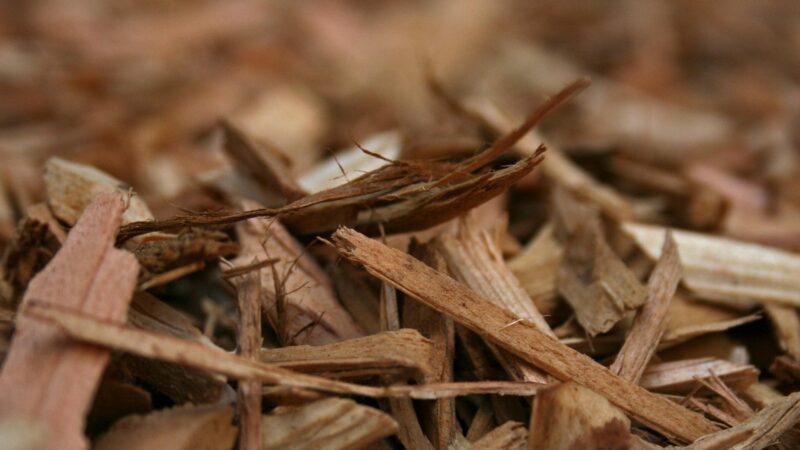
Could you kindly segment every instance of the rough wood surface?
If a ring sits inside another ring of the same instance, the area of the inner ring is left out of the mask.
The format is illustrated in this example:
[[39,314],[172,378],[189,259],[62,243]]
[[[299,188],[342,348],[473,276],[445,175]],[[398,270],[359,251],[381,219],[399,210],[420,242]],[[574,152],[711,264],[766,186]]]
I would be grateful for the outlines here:
[[[27,309],[36,302],[85,312],[93,317],[119,323],[124,323],[138,272],[138,265],[133,255],[113,248],[114,238],[126,205],[123,195],[113,193],[99,196],[87,207],[76,225],[70,232],[63,246],[46,268],[31,281],[21,305],[16,325],[17,330],[6,361],[0,374],[0,416],[17,416],[43,422],[51,437],[46,448],[73,449],[86,448],[87,444],[83,436],[84,421],[98,382],[108,360],[109,351],[69,342],[61,331],[51,325],[40,323],[25,317]],[[65,409],[71,414],[62,414]]]
[[285,448],[327,450],[355,450],[360,449],[381,438],[397,433],[398,425],[392,417],[373,408],[357,404],[351,400],[330,398],[299,407],[281,407],[262,417],[264,430],[270,430],[263,437],[261,450],[280,450]]
[[623,412],[616,408],[605,398],[591,390],[574,382],[565,382],[544,390],[538,394],[534,402],[530,433],[528,443],[530,449],[552,450],[589,449],[616,449],[629,448],[631,444],[630,422]]
[[638,382],[647,365],[657,348],[665,327],[668,309],[681,277],[681,270],[679,257],[675,242],[667,231],[661,257],[651,275],[647,286],[648,292],[646,301],[637,314],[626,340],[616,358],[610,367],[611,371],[634,383]]
[[[278,220],[271,219],[252,219],[237,225],[237,231],[243,251],[232,262],[234,268],[250,264],[255,260],[277,259],[277,263],[260,271],[262,306],[274,329],[278,331],[279,338],[285,345],[300,344],[321,345],[361,336],[363,332],[350,315],[339,302],[330,281],[325,273]],[[258,206],[252,202],[245,202],[245,208],[251,209]]]
[[716,430],[716,426],[684,408],[621,379],[587,357],[564,346],[525,322],[514,323],[514,316],[481,297],[449,277],[439,274],[408,255],[387,247],[352,230],[342,228],[335,233],[332,240],[337,249],[344,257],[364,265],[375,276],[394,285],[400,290],[448,316],[505,349],[532,363],[560,380],[573,380],[598,392],[636,419],[669,436],[684,441],[690,441]]
[[[683,281],[691,291],[701,297],[735,305],[751,305],[753,301],[771,301],[798,307],[800,302],[800,257],[791,253],[768,247],[694,232],[673,230],[673,236],[676,242],[684,270]],[[623,227],[652,259],[660,257],[664,231],[662,227],[626,222]]]
[[496,450],[522,450],[527,448],[527,430],[521,423],[509,421],[491,431],[473,443],[471,448],[475,449]]
[[[242,357],[256,360],[262,346],[261,311],[260,295],[261,291],[260,277],[258,272],[250,272],[237,281],[239,318],[240,327],[238,331],[238,351]],[[260,450],[262,441],[262,426],[261,422],[262,400],[261,383],[257,381],[240,381],[237,394],[237,402],[240,427],[239,450]]]
[[200,405],[202,406],[186,405],[155,412],[144,416],[129,416],[120,420],[107,432],[99,437],[93,448],[97,450],[158,450],[163,449],[186,450],[231,450],[236,439],[237,429],[231,424],[233,417],[233,409],[227,406]]
[[557,284],[559,292],[575,311],[576,318],[585,330],[592,336],[607,332],[624,317],[625,313],[642,305],[646,299],[646,292],[634,275],[611,249],[602,234],[598,220],[593,220],[578,229],[565,246],[564,256],[558,274]]
[[48,204],[56,217],[70,225],[75,224],[86,207],[99,196],[103,194],[118,193],[129,196],[128,204],[122,216],[122,224],[127,224],[132,222],[153,220],[154,218],[148,207],[139,197],[131,195],[129,187],[119,180],[93,167],[68,161],[54,156],[45,165],[44,180],[48,195]]
[[736,426],[699,439],[687,447],[683,447],[687,450],[715,450],[723,448],[734,450],[759,450],[769,446],[776,442],[784,432],[795,426],[800,418],[800,393],[793,393],[785,398],[777,401],[766,407],[754,415],[751,419]]

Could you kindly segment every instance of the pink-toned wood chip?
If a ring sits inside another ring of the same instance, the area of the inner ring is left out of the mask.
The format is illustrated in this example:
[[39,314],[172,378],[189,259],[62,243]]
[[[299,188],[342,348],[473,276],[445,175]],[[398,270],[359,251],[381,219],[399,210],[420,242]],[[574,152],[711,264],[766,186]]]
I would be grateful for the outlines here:
[[16,322],[16,333],[7,359],[0,376],[0,417],[16,416],[38,421],[46,426],[51,439],[45,448],[66,450],[87,448],[87,443],[83,435],[84,423],[100,377],[109,357],[109,351],[69,341],[64,334],[52,325],[29,319],[25,315],[27,306],[34,301],[77,310],[100,319],[124,322],[138,275],[138,263],[133,255],[113,247],[116,234],[126,203],[123,195],[114,193],[100,196],[88,206],[75,226],[70,232],[62,248],[48,265],[31,282],[23,299]]

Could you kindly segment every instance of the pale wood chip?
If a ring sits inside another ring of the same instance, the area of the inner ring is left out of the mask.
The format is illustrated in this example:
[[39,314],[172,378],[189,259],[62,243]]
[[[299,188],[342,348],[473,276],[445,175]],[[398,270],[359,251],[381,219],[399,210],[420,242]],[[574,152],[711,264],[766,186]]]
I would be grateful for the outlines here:
[[682,394],[689,392],[697,384],[698,380],[710,378],[714,376],[718,377],[728,385],[740,390],[744,389],[751,384],[757,381],[759,372],[755,367],[748,365],[740,365],[725,360],[713,358],[698,358],[693,359],[652,364],[647,367],[639,381],[640,385],[646,389],[663,393]]
[[527,439],[528,431],[525,426],[518,422],[508,421],[485,435],[481,438],[473,443],[471,448],[485,450],[523,450],[528,448]]
[[[724,303],[733,306],[751,306],[753,301],[762,302],[770,301],[800,307],[800,256],[772,248],[694,232],[673,230],[673,235],[678,247],[683,267],[683,281],[686,287],[699,297]],[[623,224],[623,230],[630,235],[650,258],[656,259],[660,257],[664,231],[663,227],[628,222]]]
[[334,398],[330,398],[299,407],[280,407],[263,417],[262,422],[264,431],[261,450],[280,450],[288,448],[299,450],[355,450],[363,448],[373,442],[396,433],[399,427],[392,417],[378,410],[358,404],[351,400]]
[[158,450],[162,449],[181,450],[228,450],[232,448],[238,431],[231,423],[233,418],[233,411],[231,407],[218,405],[185,405],[155,412],[142,416],[129,416],[120,420],[107,432],[99,437],[92,449],[99,450]]
[[[297,183],[309,192],[314,193],[342,185],[366,172],[379,169],[399,157],[402,149],[401,134],[396,131],[387,131],[367,137],[360,143],[335,154],[321,161],[300,176]],[[371,155],[363,151],[362,148],[375,154]]]
[[519,281],[522,287],[534,303],[539,311],[545,316],[553,313],[559,304],[557,297],[557,288],[556,283],[558,271],[563,255],[563,248],[554,237],[552,224],[544,225],[534,238],[512,259],[508,261],[508,266]]
[[574,382],[568,381],[544,390],[538,394],[534,402],[529,439],[529,448],[545,450],[566,450],[582,448],[627,448],[631,445],[630,422],[624,413],[610,403],[607,399],[595,392]]
[[[101,194],[114,193],[129,195],[130,188],[121,181],[91,166],[76,163],[52,156],[45,164],[44,180],[47,194],[48,204],[57,218],[71,225],[75,224],[83,211],[89,204]],[[122,216],[122,225],[134,222],[154,220],[154,216],[141,198],[131,194],[128,200],[128,205]]]
[[336,378],[360,378],[380,374],[403,374],[410,375],[421,382],[436,379],[436,350],[432,342],[413,329],[403,329],[395,331],[390,331],[331,344],[315,346],[293,346],[271,349],[260,349],[259,358],[262,362],[276,364],[289,369]]
[[347,228],[341,228],[333,236],[333,243],[342,256],[364,265],[369,272],[429,306],[451,317],[456,321],[561,380],[571,380],[596,390],[633,417],[667,436],[688,442],[715,430],[716,426],[689,410],[651,393],[616,376],[586,356],[572,350],[525,322],[507,325],[515,320],[513,316],[454,280],[433,270],[409,255],[393,249]]

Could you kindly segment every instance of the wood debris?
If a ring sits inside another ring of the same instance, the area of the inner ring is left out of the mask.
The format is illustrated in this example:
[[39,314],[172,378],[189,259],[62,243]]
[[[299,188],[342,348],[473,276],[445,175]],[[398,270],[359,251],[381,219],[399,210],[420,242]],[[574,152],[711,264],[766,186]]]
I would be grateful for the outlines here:
[[[44,180],[48,195],[48,203],[54,215],[63,221],[71,225],[75,224],[83,211],[100,194],[116,192],[127,194],[130,188],[120,181],[92,167],[71,162],[58,158],[51,158],[45,165]],[[146,204],[138,197],[131,195],[123,216],[123,224],[139,221],[153,220],[153,216]]]
[[529,448],[547,449],[594,448],[629,448],[631,438],[629,430],[630,423],[627,417],[606,399],[591,390],[572,382],[565,382],[542,391],[537,395],[533,407],[533,413],[529,443]]
[[591,208],[571,198],[566,193],[554,196],[563,211],[559,219],[562,224],[565,243],[564,253],[557,277],[558,291],[572,307],[581,326],[592,336],[609,331],[618,322],[622,319],[627,311],[639,308],[646,300],[646,291],[634,274],[614,252],[607,242],[599,219]]
[[238,430],[231,423],[233,415],[232,407],[226,406],[214,406],[208,405],[200,406],[186,405],[141,416],[129,416],[119,421],[107,432],[98,438],[94,448],[108,450],[114,449],[129,450],[144,450],[160,448],[167,448],[179,450],[199,449],[208,450],[219,450],[232,448]]
[[266,2],[255,0],[118,2],[39,0],[0,6],[0,356],[0,447],[14,450],[303,448],[388,450],[559,449],[800,448],[796,392],[800,389],[800,142],[798,7],[791,0],[710,2],[429,0],[425,2]]
[[761,449],[769,446],[776,442],[786,431],[795,426],[800,418],[800,407],[798,403],[800,395],[795,393],[766,407],[747,421],[733,427],[702,438],[684,448],[694,450],[700,450],[724,448],[737,449]]
[[[138,272],[137,260],[129,253],[113,248],[114,237],[121,220],[125,205],[122,194],[113,193],[100,196],[88,206],[69,235],[63,247],[40,273],[32,279],[20,306],[21,318],[16,320],[16,332],[0,376],[0,417],[18,417],[39,422],[45,426],[50,437],[46,448],[81,449],[87,444],[83,435],[84,421],[99,379],[109,358],[108,352],[69,342],[57,328],[25,318],[24,313],[35,304],[51,305],[83,311],[94,317],[115,322],[124,321]],[[75,413],[66,415],[61,413],[63,407]]]
[[648,296],[646,302],[642,307],[634,320],[626,340],[611,367],[611,371],[633,382],[638,382],[650,359],[657,348],[664,329],[667,311],[680,279],[680,263],[675,242],[667,231],[661,258],[652,273],[648,285]]
[[[493,301],[498,306],[512,312],[516,320],[528,321],[545,334],[556,337],[532,301],[521,288],[518,281],[504,263],[499,249],[487,232],[474,229],[474,225],[467,223],[461,223],[455,235],[443,234],[439,240],[439,246],[450,270],[456,278],[484,297]],[[526,381],[547,382],[542,373],[524,361],[518,360],[515,356],[499,353],[498,357],[512,378]]]
[[674,438],[691,441],[715,429],[714,425],[687,410],[620,379],[586,357],[568,348],[526,322],[516,322],[512,314],[488,301],[453,280],[434,271],[406,254],[387,247],[352,230],[342,228],[333,235],[333,242],[342,255],[365,266],[375,276],[393,284],[399,289],[443,313],[509,351],[562,380],[572,380],[598,390],[616,405],[646,424]]
[[[796,306],[800,306],[797,287],[800,271],[800,257],[787,252],[755,244],[746,243],[692,232],[674,230],[673,235],[676,242],[684,270],[682,279],[685,284],[695,295],[708,299],[735,305],[750,305],[754,301],[774,302]],[[652,259],[660,257],[664,231],[660,227],[631,223],[626,223],[623,227]]]
[[301,449],[322,448],[331,450],[342,449],[361,448],[385,436],[389,436],[397,431],[397,424],[390,416],[375,409],[360,405],[351,400],[330,398],[299,407],[281,407],[269,414],[263,416],[263,427],[274,432],[265,434],[260,448],[274,450],[290,447]]
[[526,429],[520,423],[509,421],[491,431],[478,440],[473,443],[473,448],[478,448],[490,450],[520,450],[528,448],[527,443]]
[[233,268],[250,263],[254,260],[277,259],[276,263],[260,271],[261,298],[262,306],[278,335],[279,339],[284,345],[299,344],[324,344],[361,336],[363,332],[337,299],[332,286],[326,275],[312,258],[307,255],[302,247],[278,221],[266,219],[253,219],[238,225],[238,235],[244,251],[231,263]]
[[638,383],[649,390],[668,393],[684,393],[695,387],[697,380],[714,376],[719,377],[729,385],[734,386],[739,390],[745,389],[758,379],[758,371],[755,367],[747,365],[738,365],[726,360],[710,358],[700,358],[652,364],[645,369]]

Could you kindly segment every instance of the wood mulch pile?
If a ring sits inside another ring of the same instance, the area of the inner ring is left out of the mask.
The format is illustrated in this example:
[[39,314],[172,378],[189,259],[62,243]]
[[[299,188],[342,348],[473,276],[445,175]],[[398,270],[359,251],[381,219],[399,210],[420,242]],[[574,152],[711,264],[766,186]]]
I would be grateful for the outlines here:
[[800,11],[794,1],[523,1],[338,2],[40,0],[0,5],[0,450],[432,449],[800,449],[800,33]]

